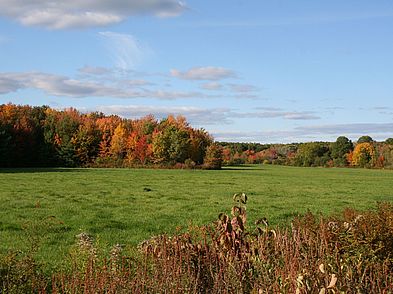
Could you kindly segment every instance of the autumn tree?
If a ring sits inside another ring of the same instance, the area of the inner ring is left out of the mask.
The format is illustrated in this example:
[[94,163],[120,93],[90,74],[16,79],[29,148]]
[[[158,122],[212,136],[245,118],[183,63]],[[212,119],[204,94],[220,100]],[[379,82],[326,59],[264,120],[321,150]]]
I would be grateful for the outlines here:
[[393,145],[393,138],[389,138],[385,140],[385,143],[391,145]]
[[204,167],[208,169],[221,169],[222,164],[223,160],[223,149],[220,145],[216,144],[211,144],[207,149],[204,161]]
[[140,119],[135,120],[131,122],[131,131],[127,139],[127,151],[126,160],[129,165],[135,164],[146,164],[153,161],[153,154],[152,139],[153,133],[157,126],[157,122],[151,114]]
[[149,135],[139,135],[135,130],[128,136],[127,143],[127,162],[132,165],[134,163],[142,164],[146,164],[147,162],[151,161],[153,150],[152,151],[151,136]]
[[43,123],[45,119],[46,106],[39,107],[21,106],[10,104],[0,105],[0,166],[44,166],[50,157],[43,138]]
[[189,153],[190,151],[189,157],[192,161],[199,165],[202,164],[206,153],[207,148],[213,143],[213,138],[203,129],[190,129],[190,142],[189,146],[190,148]]
[[79,164],[85,165],[93,161],[98,156],[101,133],[97,127],[95,122],[92,118],[85,117],[82,124],[79,125],[78,130],[74,134],[71,140],[75,153],[76,158]]
[[110,151],[111,156],[116,160],[120,160],[124,159],[126,154],[127,140],[127,131],[126,127],[124,123],[120,123],[115,129],[111,140]]
[[121,120],[119,116],[110,115],[112,116],[105,117],[101,117],[97,118],[95,123],[96,123],[98,129],[101,135],[101,137],[99,145],[99,150],[98,154],[101,159],[110,158],[111,156],[111,152],[110,150],[112,137],[115,131],[116,127],[120,124]]
[[376,154],[375,149],[372,143],[364,142],[366,143],[363,143],[357,144],[353,152],[352,157],[352,165],[362,167],[370,167],[374,165],[376,161]]

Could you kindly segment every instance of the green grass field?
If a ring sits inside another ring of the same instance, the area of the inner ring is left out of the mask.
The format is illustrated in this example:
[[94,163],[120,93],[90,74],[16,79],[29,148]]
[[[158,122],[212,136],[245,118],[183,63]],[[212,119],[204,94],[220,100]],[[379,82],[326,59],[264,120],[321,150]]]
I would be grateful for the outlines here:
[[338,213],[345,207],[352,207],[360,209],[375,208],[377,201],[393,201],[393,171],[382,170],[303,168],[276,166],[246,166],[226,169],[219,171],[191,170],[113,169],[34,169],[0,170],[0,252],[4,253],[10,249],[27,250],[29,234],[42,237],[38,257],[52,265],[64,260],[75,241],[75,235],[81,232],[90,232],[104,248],[117,243],[134,245],[153,235],[166,232],[173,233],[178,226],[187,227],[190,222],[197,225],[208,223],[216,219],[220,212],[228,212],[232,204],[232,195],[237,192],[245,192],[249,195],[248,212],[250,223],[258,217],[267,217],[272,224],[288,224],[294,215],[309,210],[326,214]]

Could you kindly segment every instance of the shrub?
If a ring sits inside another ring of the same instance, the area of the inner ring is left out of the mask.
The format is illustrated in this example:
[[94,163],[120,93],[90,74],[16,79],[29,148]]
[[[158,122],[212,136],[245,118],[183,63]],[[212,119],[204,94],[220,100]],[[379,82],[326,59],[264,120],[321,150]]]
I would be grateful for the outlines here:
[[186,159],[184,163],[186,167],[186,168],[191,169],[195,168],[196,164],[192,159],[188,158],[189,159]]
[[45,289],[47,282],[46,278],[43,274],[40,265],[36,263],[32,255],[27,255],[20,252],[14,252],[10,252],[6,255],[0,257],[0,293],[13,293],[17,294],[22,293],[32,293],[40,290]]
[[188,232],[171,237],[164,235],[154,237],[142,243],[139,247],[139,258],[122,259],[113,270],[113,261],[108,259],[100,263],[92,259],[84,271],[56,277],[54,285],[56,291],[68,291],[75,290],[113,293],[117,292],[192,293],[390,293],[393,289],[393,206],[389,204],[379,204],[377,211],[361,212],[349,209],[345,210],[341,218],[334,217],[326,218],[309,213],[294,219],[291,228],[271,228],[265,218],[258,220],[253,231],[246,226],[247,219],[246,210],[247,195],[243,194],[235,194],[231,215],[221,213],[215,223],[202,227],[190,228]]

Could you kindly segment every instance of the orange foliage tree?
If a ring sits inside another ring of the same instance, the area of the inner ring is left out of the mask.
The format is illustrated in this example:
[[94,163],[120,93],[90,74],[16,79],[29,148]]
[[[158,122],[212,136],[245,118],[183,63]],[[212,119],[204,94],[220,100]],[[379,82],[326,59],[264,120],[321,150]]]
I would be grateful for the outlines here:
[[366,142],[365,143],[361,143],[357,144],[353,152],[352,157],[352,165],[356,166],[365,167],[371,167],[375,165],[376,161],[376,155],[375,148],[372,143]]

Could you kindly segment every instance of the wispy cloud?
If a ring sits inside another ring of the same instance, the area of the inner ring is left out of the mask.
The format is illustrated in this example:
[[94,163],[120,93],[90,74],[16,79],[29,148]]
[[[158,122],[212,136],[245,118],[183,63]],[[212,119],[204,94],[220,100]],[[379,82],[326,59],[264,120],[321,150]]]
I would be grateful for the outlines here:
[[380,114],[384,115],[393,116],[393,107],[381,106],[375,106],[377,107],[373,107],[372,110],[374,110]]
[[90,97],[102,97],[123,98],[127,99],[134,98],[149,98],[163,100],[170,100],[190,98],[216,98],[219,96],[209,95],[195,91],[171,91],[156,89],[150,89],[143,86],[153,85],[147,81],[141,80],[118,80],[106,82],[102,82],[86,79],[76,79],[60,75],[37,72],[23,72],[21,73],[0,73],[0,94],[4,94],[16,91],[22,89],[36,89],[44,91],[48,95],[79,98]]
[[122,84],[126,86],[129,86],[134,87],[134,86],[138,87],[154,85],[155,84],[146,80],[140,79],[134,79],[132,80],[125,80],[121,81]]
[[353,124],[343,124],[316,126],[302,126],[291,129],[271,130],[254,131],[250,132],[246,131],[211,131],[216,140],[220,141],[239,142],[283,143],[305,142],[326,140],[329,141],[335,141],[338,136],[346,136],[352,140],[356,140],[361,136],[366,135],[370,135],[373,139],[381,141],[389,137],[393,137],[392,128],[393,130],[393,123],[357,123]]
[[143,44],[139,41],[133,36],[128,34],[124,34],[113,32],[106,31],[108,32],[100,32],[99,35],[103,37],[116,67],[123,71],[128,71],[134,69],[138,65],[146,58],[151,55],[153,51],[146,45]]
[[156,106],[134,105],[108,105],[106,106],[98,106],[91,109],[84,109],[90,111],[100,111],[107,114],[116,114],[123,117],[130,118],[139,118],[151,114],[160,119],[164,118],[171,114],[176,116],[179,115],[185,116],[191,124],[200,126],[230,123],[230,119],[227,114],[230,110],[226,108],[218,108],[206,109],[197,107],[183,106]]
[[104,26],[120,22],[129,17],[138,14],[152,14],[161,17],[167,17],[176,16],[180,14],[185,10],[186,6],[183,2],[175,0],[150,0],[146,1],[134,0],[119,0],[115,1],[95,0],[35,0],[31,1],[21,0],[2,0],[0,3],[0,15],[14,19],[26,26],[38,26],[53,29],[62,29],[92,27]]
[[258,90],[258,88],[256,86],[248,84],[228,84],[229,88],[230,86],[231,91],[239,93],[245,93],[254,92]]
[[205,83],[200,86],[202,89],[207,90],[221,90],[223,88],[222,84],[221,84],[217,82],[208,82],[210,83]]
[[6,94],[12,92],[16,92],[16,91],[25,87],[22,81],[21,81],[13,76],[4,75],[0,74],[0,94]]
[[214,131],[213,129],[212,134],[217,141],[230,142],[251,142],[268,143],[283,142],[281,143],[287,142],[287,143],[291,142],[295,142],[297,138],[297,135],[290,131],[230,131]]
[[385,133],[393,135],[393,123],[350,123],[348,124],[337,124],[325,125],[307,126],[297,127],[296,129],[300,131],[307,132],[311,134],[338,134],[357,135],[361,135]]
[[254,112],[241,113],[237,113],[238,118],[239,117],[246,118],[246,117],[251,118],[259,118],[263,119],[272,118],[280,118],[288,120],[313,120],[320,119],[320,118],[316,113],[309,111],[284,111],[278,108],[268,108],[263,110]]
[[112,70],[108,68],[102,67],[100,67],[88,66],[87,65],[77,70],[83,74],[93,75],[97,75],[101,76],[102,75],[106,75],[112,73]]
[[120,22],[122,20],[122,16],[110,13],[91,12],[85,11],[86,12],[72,13],[73,12],[68,13],[63,11],[59,9],[48,9],[46,10],[35,10],[25,14],[19,17],[18,19],[23,25],[30,26],[40,26],[47,27],[53,29],[78,28],[82,28],[94,26],[105,26],[111,24]]
[[272,19],[266,18],[261,21],[246,20],[236,21],[208,21],[191,24],[192,26],[197,27],[234,28],[246,28],[286,26],[303,25],[307,25],[331,23],[354,21],[359,21],[373,19],[384,18],[393,16],[393,10],[386,11],[359,13],[354,12],[350,14],[341,13],[329,14],[314,14],[310,16],[308,15],[296,17],[278,18]]
[[221,67],[208,66],[206,67],[195,67],[190,69],[186,71],[180,71],[176,69],[171,69],[171,75],[178,78],[188,80],[208,80],[215,81],[224,79],[228,78],[232,78],[236,77],[235,71]]
[[[231,92],[237,97],[234,98],[254,98],[256,97],[254,93],[259,90],[256,86],[249,84],[232,84],[234,83],[227,84],[223,84],[219,82],[215,81],[210,82],[204,83],[200,85],[200,88],[206,90],[227,90]],[[189,76],[188,79],[192,79],[191,78],[192,75],[196,75],[195,73],[191,73],[187,72],[182,74],[184,75],[182,76]],[[221,77],[217,77],[217,80],[221,79]]]

